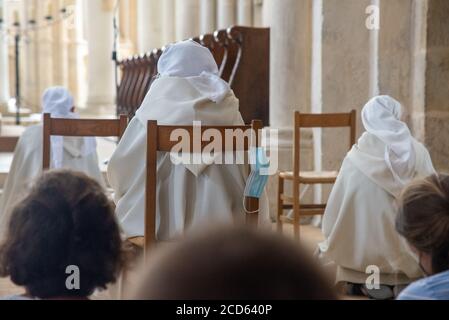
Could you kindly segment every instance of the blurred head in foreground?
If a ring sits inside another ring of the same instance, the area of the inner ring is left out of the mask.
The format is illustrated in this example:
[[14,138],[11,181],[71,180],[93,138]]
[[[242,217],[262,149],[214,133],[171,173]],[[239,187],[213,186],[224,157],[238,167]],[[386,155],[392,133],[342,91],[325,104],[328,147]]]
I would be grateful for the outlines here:
[[[44,299],[57,299],[86,298],[93,293],[95,289],[105,288],[108,284],[115,282],[122,268],[124,259],[121,239],[113,208],[102,187],[94,180],[83,174],[65,170],[45,173],[34,185],[28,194],[14,209],[11,216],[5,242],[0,247],[0,276],[9,277],[17,285],[26,288],[26,297]],[[67,284],[72,267],[79,269],[79,287],[73,288]]]
[[217,229],[197,235],[178,243],[154,256],[150,256],[149,267],[140,284],[132,298],[140,300],[245,300],[249,299],[266,300],[299,300],[303,299],[312,300],[328,300],[336,298],[330,284],[319,270],[319,266],[314,264],[306,254],[293,243],[277,235],[243,229]]

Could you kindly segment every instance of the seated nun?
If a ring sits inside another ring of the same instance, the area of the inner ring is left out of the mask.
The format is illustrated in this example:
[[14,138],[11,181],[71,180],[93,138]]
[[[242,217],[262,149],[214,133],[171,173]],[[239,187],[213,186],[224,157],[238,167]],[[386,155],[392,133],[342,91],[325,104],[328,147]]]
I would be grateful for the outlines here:
[[[144,236],[145,188],[147,128],[148,120],[157,120],[159,125],[183,125],[192,126],[197,120],[203,125],[217,126],[224,125],[244,125],[239,109],[239,102],[228,84],[218,76],[218,67],[210,51],[206,48],[192,41],[185,41],[169,46],[163,53],[158,63],[159,76],[153,83],[134,119],[130,123],[109,163],[108,170],[108,179],[115,193],[116,211],[123,230],[129,239]],[[172,154],[162,153],[157,156],[157,219],[156,226],[158,240],[169,240],[181,236],[192,227],[203,223],[228,224],[245,218],[244,193],[248,174],[246,165],[193,165],[183,162],[176,166]],[[262,197],[260,214],[267,218],[267,201]]]
[[[43,143],[43,125],[40,124],[27,128],[20,138],[16,147],[13,159],[0,202],[0,237],[2,237],[3,231],[9,220],[10,212],[17,202],[26,194],[28,186],[42,173]],[[60,169],[64,168],[82,172],[97,180],[103,187],[105,184],[99,167],[96,149],[96,138],[59,137],[55,136],[51,138],[51,169]],[[43,113],[49,113],[54,118],[76,118],[73,98],[66,88],[58,87],[48,88],[44,94],[42,99],[43,107]]]
[[[435,172],[429,153],[424,146],[413,138],[408,127],[401,119],[402,107],[399,102],[388,96],[378,96],[369,101],[362,111],[363,124],[366,131],[344,160],[339,176],[331,193],[323,220],[323,230],[326,240],[319,247],[323,258],[334,263],[337,268],[337,283],[349,284],[349,288],[355,289],[352,293],[360,293],[374,298],[383,299],[393,298],[402,287],[423,276],[417,258],[412,252],[406,242],[395,230],[395,223],[400,195],[406,185],[415,179],[429,176]],[[381,286],[372,287],[368,283]]]

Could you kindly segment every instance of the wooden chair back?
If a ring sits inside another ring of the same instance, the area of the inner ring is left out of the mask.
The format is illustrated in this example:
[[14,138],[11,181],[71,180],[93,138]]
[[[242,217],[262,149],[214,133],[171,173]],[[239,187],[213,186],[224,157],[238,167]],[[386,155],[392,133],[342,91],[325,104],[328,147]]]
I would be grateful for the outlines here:
[[[146,253],[156,242],[156,208],[157,186],[157,156],[158,152],[171,152],[180,141],[173,141],[171,138],[173,133],[178,130],[184,130],[189,133],[191,150],[196,150],[196,145],[200,146],[201,153],[210,142],[194,141],[195,136],[194,131],[199,129],[192,126],[162,126],[158,125],[157,121],[149,121],[147,129],[147,160],[146,183],[145,225],[144,248]],[[259,147],[261,142],[260,135],[260,131],[263,127],[262,121],[252,121],[252,125],[244,126],[201,126],[201,137],[203,137],[203,133],[209,130],[216,130],[220,132],[222,149],[214,152],[233,152],[233,153],[249,151],[251,147]],[[258,221],[259,200],[254,198],[246,198],[245,201],[246,210],[249,212],[246,217],[247,224],[256,225]],[[230,146],[225,141],[227,135],[225,134],[231,130],[235,133],[232,145],[232,150],[226,149]],[[240,139],[237,134],[242,134],[241,138],[244,139],[244,143],[235,143],[236,139]],[[246,134],[251,129],[251,138]]]
[[123,136],[128,124],[128,119],[124,114],[118,119],[69,119],[51,118],[51,114],[44,114],[43,145],[43,169],[47,171],[50,167],[51,136],[80,137],[118,137],[119,139]]
[[355,110],[353,110],[349,113],[327,114],[303,114],[299,112],[295,112],[294,155],[294,178],[299,177],[300,171],[300,154],[301,128],[350,128],[349,143],[349,150],[356,142],[356,128],[357,114]]

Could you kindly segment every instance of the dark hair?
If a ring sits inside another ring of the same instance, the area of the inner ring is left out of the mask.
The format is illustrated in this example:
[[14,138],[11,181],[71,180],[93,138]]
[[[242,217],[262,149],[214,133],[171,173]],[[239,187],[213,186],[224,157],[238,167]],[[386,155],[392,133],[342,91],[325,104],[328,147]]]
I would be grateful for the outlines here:
[[[107,284],[115,281],[123,265],[122,243],[112,204],[108,199],[100,185],[94,180],[81,173],[63,170],[46,173],[37,181],[23,201],[13,209],[6,240],[0,248],[0,276],[9,277],[17,285],[25,287],[30,295],[41,299],[61,297],[88,297],[98,288],[105,288]],[[70,276],[65,272],[68,266],[78,266],[80,273],[80,290],[69,290],[66,286],[66,279]]]
[[424,180],[418,181],[412,184],[403,192],[400,209],[396,221],[396,229],[412,246],[421,252],[429,254],[432,259],[432,271],[434,274],[443,272],[449,269],[449,175],[433,175]]
[[336,298],[331,285],[319,270],[319,266],[312,262],[296,244],[277,235],[259,232],[255,230],[243,229],[219,229],[198,235],[177,244],[165,251],[158,257],[151,256],[149,262],[149,268],[134,296],[137,299],[160,300],[254,300],[286,300],[315,299],[330,300]]

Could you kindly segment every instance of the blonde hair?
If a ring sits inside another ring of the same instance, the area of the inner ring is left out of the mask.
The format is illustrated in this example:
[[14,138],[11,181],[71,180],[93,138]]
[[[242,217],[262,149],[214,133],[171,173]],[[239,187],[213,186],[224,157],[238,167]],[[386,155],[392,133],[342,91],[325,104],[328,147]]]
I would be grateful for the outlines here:
[[421,252],[430,254],[432,258],[432,265],[433,273],[438,273],[443,272],[449,269],[449,176],[438,174],[413,183],[403,192],[400,203],[400,209],[396,221],[396,229],[412,246]]

